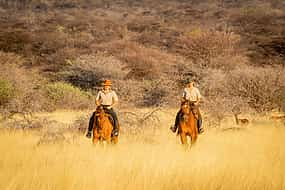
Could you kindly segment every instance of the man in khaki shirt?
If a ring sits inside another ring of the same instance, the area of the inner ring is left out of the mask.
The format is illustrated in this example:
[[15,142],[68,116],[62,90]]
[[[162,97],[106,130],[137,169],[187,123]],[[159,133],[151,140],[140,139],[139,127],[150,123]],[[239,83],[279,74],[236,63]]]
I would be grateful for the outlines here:
[[[103,84],[103,90],[101,90],[97,93],[95,104],[96,102],[96,106],[103,106],[105,112],[109,114],[110,114],[114,121],[114,129],[113,127],[112,135],[117,136],[118,134],[118,119],[116,114],[114,110],[113,111],[113,107],[118,101],[118,97],[115,91],[111,90],[111,86],[112,84],[110,80],[105,80]],[[92,130],[95,117],[95,112],[94,112],[90,119],[89,124],[88,131],[86,135],[86,137],[90,138]]]
[[[195,82],[192,80],[190,81],[189,81],[186,87],[187,88],[184,88],[182,96],[182,101],[188,100],[189,101],[194,103],[194,105],[198,106],[201,99],[201,95],[199,89],[194,86]],[[198,133],[200,134],[204,132],[203,128],[202,127],[202,119],[199,108],[198,109],[198,124],[197,122],[198,129]],[[175,133],[178,127],[178,124],[182,113],[181,109],[180,109],[176,116],[175,123],[176,124],[172,127],[170,129]]]

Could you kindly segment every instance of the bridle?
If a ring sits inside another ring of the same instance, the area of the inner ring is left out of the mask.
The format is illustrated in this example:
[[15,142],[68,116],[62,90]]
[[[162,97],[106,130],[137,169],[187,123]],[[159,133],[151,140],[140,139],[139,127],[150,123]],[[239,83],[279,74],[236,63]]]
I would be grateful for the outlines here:
[[195,118],[196,119],[197,119],[194,112],[195,107],[194,103],[196,103],[196,101],[191,101],[187,100],[181,103],[183,104],[180,106],[185,108],[186,107],[188,107],[188,108]]

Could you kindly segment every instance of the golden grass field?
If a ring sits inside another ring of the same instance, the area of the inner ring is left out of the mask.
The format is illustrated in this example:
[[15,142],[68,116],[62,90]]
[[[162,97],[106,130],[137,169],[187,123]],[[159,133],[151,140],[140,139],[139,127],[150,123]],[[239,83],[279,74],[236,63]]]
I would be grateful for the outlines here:
[[[36,145],[39,139],[38,132],[12,131],[2,130],[0,134],[0,190],[55,190],[59,189],[74,190],[100,190],[119,189],[123,190],[134,189],[138,190],[159,189],[173,189],[184,190],[194,189],[199,190],[242,189],[274,189],[278,190],[285,189],[285,147],[285,127],[274,121],[260,120],[241,130],[219,130],[211,129],[199,137],[197,144],[189,151],[184,151],[179,144],[179,139],[169,132],[169,125],[174,116],[170,116],[163,121],[160,133],[151,141],[145,139],[153,138],[142,136],[136,139],[121,135],[120,142],[116,147],[94,147],[89,140],[82,135],[72,142],[66,143],[45,144],[40,146]],[[73,116],[71,112],[62,112],[55,114],[66,121]]]

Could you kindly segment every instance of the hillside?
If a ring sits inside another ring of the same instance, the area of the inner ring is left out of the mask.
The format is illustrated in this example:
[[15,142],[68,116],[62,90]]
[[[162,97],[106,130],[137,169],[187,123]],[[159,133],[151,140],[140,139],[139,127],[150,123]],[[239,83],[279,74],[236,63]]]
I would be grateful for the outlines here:
[[222,119],[225,113],[230,113],[234,107],[238,107],[244,112],[263,112],[278,108],[284,111],[285,87],[284,63],[285,57],[285,16],[285,5],[282,0],[266,1],[259,0],[195,1],[171,0],[167,1],[131,0],[82,0],[48,1],[18,0],[8,1],[0,0],[0,7],[0,88],[0,106],[3,113],[24,113],[36,111],[51,111],[57,109],[84,109],[93,107],[93,100],[102,80],[107,78],[112,80],[120,98],[122,107],[153,107],[158,106],[177,107],[181,90],[188,79],[196,79],[204,97],[203,109],[215,118]]

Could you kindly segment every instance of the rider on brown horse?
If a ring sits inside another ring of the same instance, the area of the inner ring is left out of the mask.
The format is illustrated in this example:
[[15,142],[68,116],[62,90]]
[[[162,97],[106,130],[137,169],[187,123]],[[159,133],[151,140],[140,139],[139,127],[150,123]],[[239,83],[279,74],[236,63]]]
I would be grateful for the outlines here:
[[[182,102],[186,101],[187,100],[194,103],[195,106],[196,104],[198,111],[198,124],[197,122],[198,129],[198,133],[200,134],[204,132],[203,128],[202,127],[202,118],[200,112],[200,111],[198,108],[199,103],[201,99],[201,95],[199,89],[195,87],[194,86],[195,82],[192,80],[188,82],[186,88],[185,87],[182,96]],[[178,124],[180,119],[182,115],[182,113],[181,109],[180,109],[176,116],[175,123],[176,124],[169,129],[173,130],[171,131],[175,133],[178,127]]]
[[[111,90],[111,86],[112,84],[110,80],[105,80],[102,85],[103,85],[103,90],[100,90],[96,98],[96,106],[103,106],[105,112],[111,115],[112,119],[114,123],[112,134],[114,136],[118,136],[118,125],[119,127],[117,116],[114,110],[113,111],[113,107],[118,101],[118,97],[115,91]],[[94,121],[95,117],[95,112],[94,112],[91,117],[89,123],[88,131],[86,135],[86,137],[91,138],[91,135]]]

